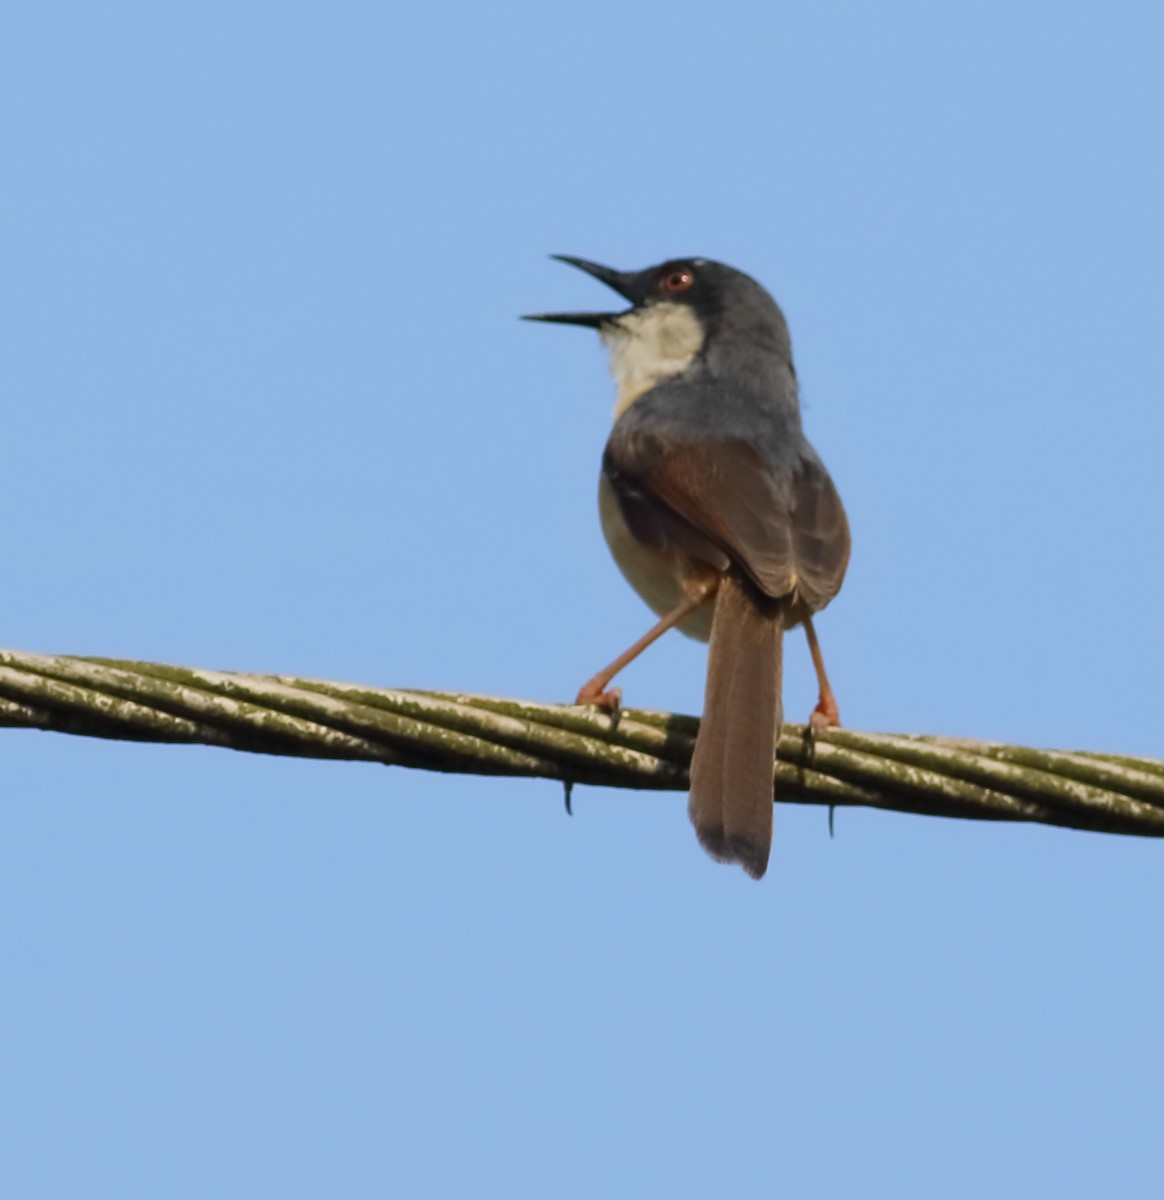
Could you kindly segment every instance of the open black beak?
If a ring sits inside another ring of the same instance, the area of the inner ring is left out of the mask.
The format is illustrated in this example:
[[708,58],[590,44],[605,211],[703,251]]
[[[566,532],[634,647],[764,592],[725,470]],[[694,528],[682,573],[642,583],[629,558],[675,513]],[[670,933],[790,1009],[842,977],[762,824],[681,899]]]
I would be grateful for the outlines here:
[[[634,304],[636,300],[633,290],[635,274],[627,272],[621,272],[608,267],[579,258],[565,255],[551,255],[554,259],[575,267],[600,280]],[[616,312],[569,312],[565,313],[526,314],[523,319],[599,328],[623,314]]]

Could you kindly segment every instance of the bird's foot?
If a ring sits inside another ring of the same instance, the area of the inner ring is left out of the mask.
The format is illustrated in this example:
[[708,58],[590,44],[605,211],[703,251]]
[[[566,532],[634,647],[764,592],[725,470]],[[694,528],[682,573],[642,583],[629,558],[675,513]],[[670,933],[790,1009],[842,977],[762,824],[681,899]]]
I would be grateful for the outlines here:
[[816,707],[810,715],[808,723],[809,728],[815,733],[828,728],[839,728],[841,724],[839,717],[839,710],[834,699],[830,697],[822,697]]
[[621,706],[621,688],[605,689],[592,680],[581,688],[575,700],[575,705],[586,706],[595,706],[609,713],[613,716],[617,716]]
[[839,710],[831,694],[822,696],[804,728],[804,738],[807,748],[809,765],[815,764],[816,742],[817,734],[826,729],[840,727]]

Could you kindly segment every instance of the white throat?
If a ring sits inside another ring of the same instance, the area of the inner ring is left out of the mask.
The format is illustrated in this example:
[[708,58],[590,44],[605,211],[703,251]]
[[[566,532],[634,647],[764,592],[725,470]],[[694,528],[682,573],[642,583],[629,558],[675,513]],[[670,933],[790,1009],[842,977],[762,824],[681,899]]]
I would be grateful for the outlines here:
[[602,329],[600,336],[609,349],[611,370],[617,385],[615,417],[620,415],[644,392],[658,383],[685,370],[701,349],[704,338],[702,326],[690,307],[662,301],[627,314]]

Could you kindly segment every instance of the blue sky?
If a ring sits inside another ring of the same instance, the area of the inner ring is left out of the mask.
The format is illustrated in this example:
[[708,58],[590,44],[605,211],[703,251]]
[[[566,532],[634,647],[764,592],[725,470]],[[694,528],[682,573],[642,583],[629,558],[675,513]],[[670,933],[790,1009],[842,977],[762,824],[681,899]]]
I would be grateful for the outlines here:
[[[600,286],[545,257],[559,251],[630,268],[695,253],[747,269],[778,296],[792,327],[808,431],[846,499],[855,543],[848,582],[818,625],[847,725],[1160,756],[1162,416],[1164,14],[1148,4],[419,4],[9,4],[0,20],[0,282],[4,645],[564,701],[650,620],[605,553],[595,510],[596,474],[614,395],[592,334],[520,323],[518,313],[605,304]],[[568,820],[557,786],[0,731],[0,1159],[19,1197],[598,1195],[1157,1196],[1161,1119],[1164,871],[1157,842],[846,810],[831,841],[824,811],[778,805],[772,870],[759,887],[698,851],[680,797],[579,789]],[[698,712],[704,648],[673,635],[625,673],[629,704]],[[806,716],[814,700],[808,657],[798,636],[788,648],[786,710]]]

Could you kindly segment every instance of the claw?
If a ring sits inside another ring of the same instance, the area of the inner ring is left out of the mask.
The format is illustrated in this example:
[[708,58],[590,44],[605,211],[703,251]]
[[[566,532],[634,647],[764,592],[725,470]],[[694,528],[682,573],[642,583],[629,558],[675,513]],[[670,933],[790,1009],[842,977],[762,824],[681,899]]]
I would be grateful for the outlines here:
[[610,714],[612,725],[617,725],[621,709],[621,700],[622,692],[621,688],[603,689],[587,684],[579,692],[574,703],[581,706],[594,706]]
[[821,695],[818,704],[811,714],[804,728],[804,738],[808,751],[808,761],[811,766],[815,761],[817,735],[824,729],[840,727],[839,711],[831,692],[827,695]]
[[606,690],[595,688],[590,684],[586,684],[579,692],[574,703],[581,706],[595,706],[611,712],[617,711],[621,705],[621,688],[614,688]]
[[839,728],[841,724],[839,717],[839,709],[831,696],[826,698],[822,696],[816,707],[810,715],[808,725],[815,732],[828,728]]

